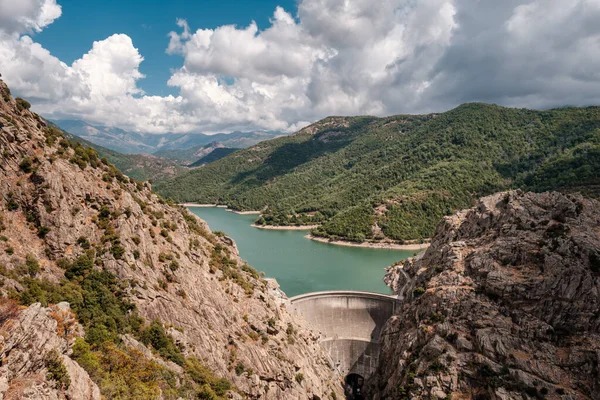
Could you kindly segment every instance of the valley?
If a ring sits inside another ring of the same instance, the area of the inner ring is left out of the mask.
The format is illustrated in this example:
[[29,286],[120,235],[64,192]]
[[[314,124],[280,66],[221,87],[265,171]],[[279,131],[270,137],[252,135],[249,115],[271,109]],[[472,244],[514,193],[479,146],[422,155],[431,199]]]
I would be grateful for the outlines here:
[[[508,398],[598,398],[597,371],[600,250],[600,203],[596,200],[598,108],[553,110],[559,120],[572,118],[558,130],[543,130],[525,137],[527,143],[548,142],[528,156],[521,167],[475,163],[481,150],[462,142],[460,159],[437,161],[438,153],[398,153],[419,163],[392,164],[394,169],[413,177],[363,200],[360,186],[391,167],[381,163],[356,159],[365,176],[345,171],[329,175],[331,190],[352,183],[356,197],[345,200],[348,208],[335,213],[319,207],[286,210],[267,204],[265,210],[246,192],[228,202],[222,196],[193,197],[220,207],[182,207],[154,192],[150,183],[133,180],[109,162],[109,156],[122,165],[138,160],[91,144],[62,131],[29,110],[24,100],[11,98],[9,88],[0,83],[1,101],[0,309],[1,392],[19,397],[100,399],[104,398],[209,399],[357,398],[356,393],[374,398]],[[379,152],[382,137],[373,138],[369,127],[382,121],[362,116],[354,119],[328,118],[293,135],[234,152],[181,176],[185,178],[207,171],[215,173],[206,194],[226,181],[216,172],[238,171],[245,185],[259,177],[247,172],[247,163],[266,169],[265,195],[282,181],[295,183],[294,191],[278,192],[280,201],[317,201],[315,189],[303,185],[297,174],[328,163],[333,168],[343,155],[363,153],[368,142]],[[514,189],[476,199],[479,194],[519,184],[534,189],[555,188],[564,191],[538,194]],[[483,147],[503,155],[518,150],[511,141],[486,141]],[[413,124],[420,125],[442,117],[413,116]],[[408,128],[396,149],[412,145]],[[161,191],[180,181],[176,178],[156,183]],[[421,235],[392,236],[390,228]],[[263,157],[230,164],[257,152]],[[316,240],[306,238],[308,224]],[[565,356],[578,362],[564,364]],[[156,171],[169,170],[156,163]],[[385,249],[396,246],[415,250]],[[289,143],[296,144],[277,155]]]
[[534,191],[559,190],[568,193],[578,191],[592,197],[598,197],[600,161],[600,107],[567,108],[544,111],[505,108],[481,103],[463,105],[445,113],[422,115],[401,115],[384,118],[364,117],[330,117],[309,126],[290,136],[274,139],[234,153],[201,168],[158,183],[154,188],[164,196],[182,202],[219,203],[237,210],[265,210],[255,223],[263,225],[319,225],[311,234],[323,238],[356,242],[420,242],[431,236],[439,219],[461,208],[472,206],[478,197],[511,188],[521,188]]
[[600,23],[600,0],[423,1],[311,0],[128,1],[0,0],[0,400],[600,400]]

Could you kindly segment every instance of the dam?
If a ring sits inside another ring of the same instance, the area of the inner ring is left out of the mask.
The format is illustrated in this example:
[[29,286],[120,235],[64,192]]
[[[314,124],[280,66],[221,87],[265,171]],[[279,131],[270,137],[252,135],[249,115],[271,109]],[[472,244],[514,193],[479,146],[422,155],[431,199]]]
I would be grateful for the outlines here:
[[348,381],[349,377],[365,379],[372,375],[377,369],[381,344],[381,332],[385,323],[394,313],[399,305],[399,299],[395,296],[369,292],[351,291],[325,291],[305,294],[293,297],[288,300],[290,310],[305,319],[312,328],[322,333],[323,337],[320,344],[328,354],[333,367]]

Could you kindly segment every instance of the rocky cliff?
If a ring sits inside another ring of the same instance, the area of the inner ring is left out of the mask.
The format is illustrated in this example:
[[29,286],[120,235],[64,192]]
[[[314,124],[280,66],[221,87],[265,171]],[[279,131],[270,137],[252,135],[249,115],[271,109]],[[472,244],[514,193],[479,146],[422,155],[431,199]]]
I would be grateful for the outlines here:
[[62,303],[46,308],[37,303],[22,311],[14,302],[4,301],[0,307],[1,319],[0,344],[2,363],[0,370],[0,394],[3,399],[54,399],[65,398],[88,400],[101,400],[100,392],[98,387],[90,378],[86,371],[70,358],[70,349],[76,337],[81,336],[82,331],[67,303]]
[[533,194],[514,191],[482,198],[476,207],[446,218],[438,226],[430,248],[424,254],[388,269],[386,281],[395,292],[406,297],[400,313],[388,321],[384,334],[382,361],[379,374],[368,383],[374,399],[408,398],[497,399],[600,399],[600,203],[577,196],[554,193]]
[[[71,352],[108,398],[117,397],[117,390],[132,390],[129,385],[115,386],[114,369],[122,360],[137,371],[156,371],[164,385],[152,386],[152,378],[146,377],[151,395],[139,393],[136,398],[171,398],[200,395],[210,399],[219,396],[276,399],[327,398],[339,389],[314,334],[304,329],[269,292],[268,284],[239,257],[234,242],[226,236],[213,234],[203,222],[183,208],[168,204],[152,192],[148,184],[133,181],[123,175],[94,152],[68,140],[30,110],[27,101],[12,98],[6,85],[0,81],[0,292],[3,304],[12,298],[29,307],[5,318],[0,345],[3,367],[13,365],[0,382],[0,397],[10,398],[15,388],[32,394],[29,398],[85,398],[98,398],[97,388],[86,373],[69,356]],[[46,308],[65,300],[69,301],[76,318],[84,329],[74,351],[70,349],[72,342],[59,336]],[[75,395],[57,383],[40,357],[51,351],[60,362],[52,364],[59,370],[66,368]],[[25,319],[42,337],[23,345],[23,332]],[[14,348],[23,354],[16,362]],[[156,358],[141,366],[140,359]],[[131,373],[126,370],[120,377],[126,380]]]

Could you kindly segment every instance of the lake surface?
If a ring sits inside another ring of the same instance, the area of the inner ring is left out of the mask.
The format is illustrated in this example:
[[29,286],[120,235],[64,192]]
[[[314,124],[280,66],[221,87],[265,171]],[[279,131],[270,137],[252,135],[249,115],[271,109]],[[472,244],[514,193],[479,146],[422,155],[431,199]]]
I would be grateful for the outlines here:
[[259,271],[265,272],[266,276],[277,279],[282,289],[289,297],[309,292],[328,290],[360,290],[390,294],[390,290],[383,282],[384,268],[395,262],[413,255],[415,251],[387,250],[338,246],[312,241],[304,237],[309,231],[289,231],[257,229],[251,226],[257,215],[241,215],[229,212],[222,208],[189,207],[190,211],[206,221],[213,231],[222,231],[235,240],[242,258]]

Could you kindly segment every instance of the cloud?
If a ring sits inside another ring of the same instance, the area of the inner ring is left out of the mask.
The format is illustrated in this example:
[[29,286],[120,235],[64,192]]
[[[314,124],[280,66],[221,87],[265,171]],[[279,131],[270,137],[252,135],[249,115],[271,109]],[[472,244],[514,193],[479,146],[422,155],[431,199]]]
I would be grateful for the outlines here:
[[60,6],[56,2],[56,0],[0,0],[0,30],[10,34],[15,33],[38,32],[61,16],[62,11]]
[[145,132],[209,132],[256,129],[295,130],[314,120],[330,115],[415,113],[446,110],[467,101],[486,101],[510,106],[543,108],[567,105],[600,104],[600,0],[508,0],[500,2],[465,0],[380,0],[375,7],[371,0],[301,0],[295,17],[279,6],[275,9],[268,27],[261,31],[253,21],[246,26],[223,25],[214,29],[192,29],[193,21],[177,20],[177,31],[170,33],[166,52],[183,60],[181,67],[173,71],[167,84],[178,89],[178,96],[147,96],[138,84],[144,77],[138,69],[144,59],[127,35],[117,35],[95,42],[89,52],[69,66],[63,63],[26,35],[38,31],[60,16],[60,7],[52,0],[0,0],[0,70],[14,91],[33,99],[33,108],[51,117],[73,117]]

